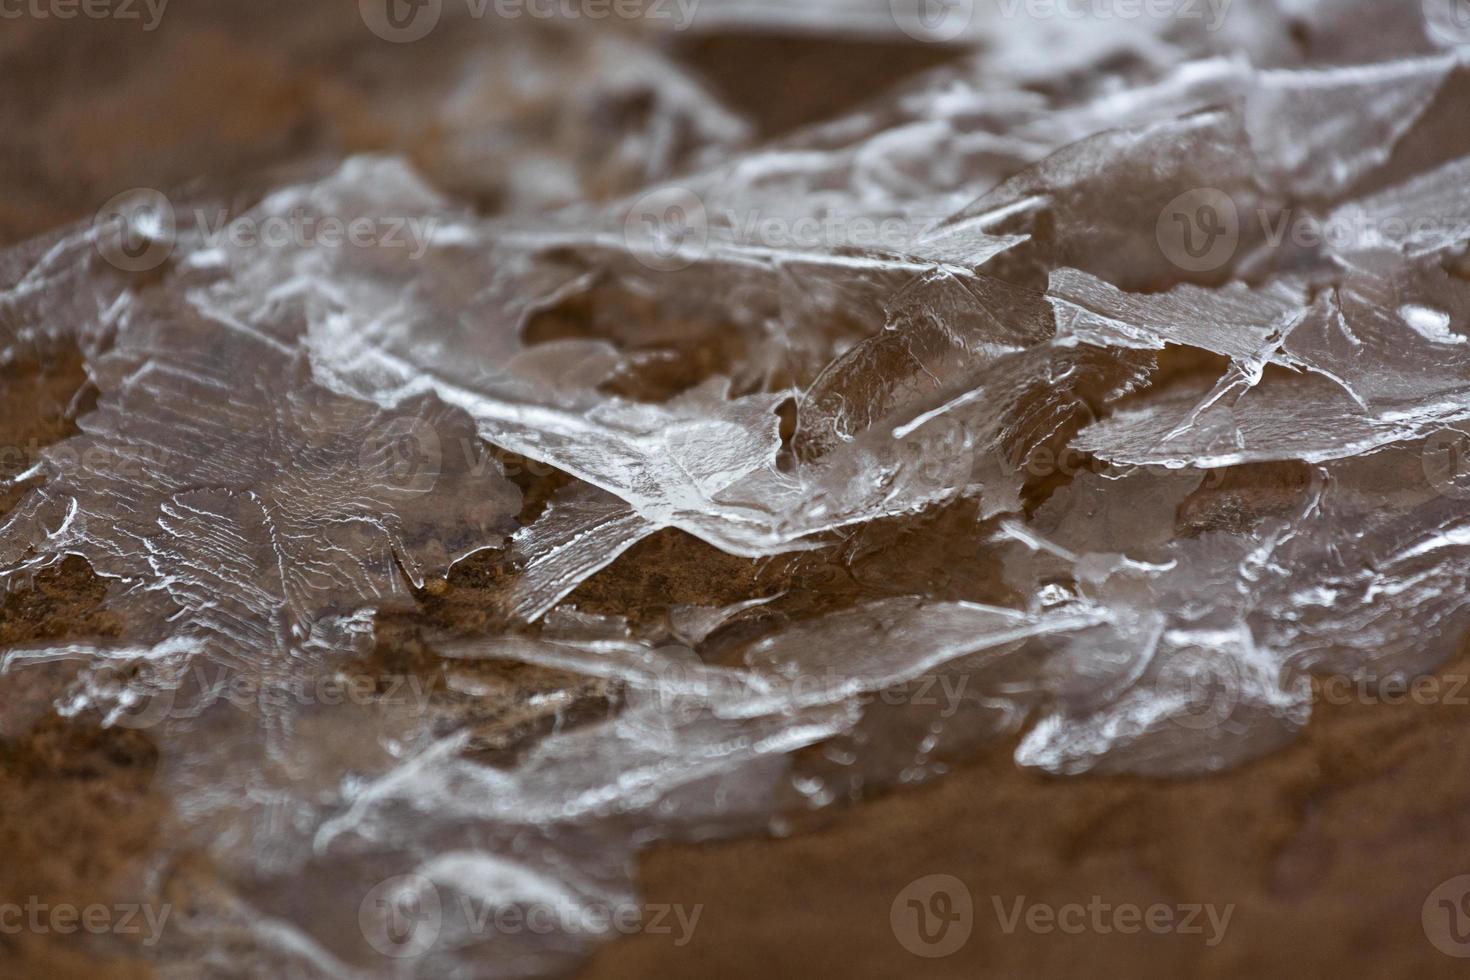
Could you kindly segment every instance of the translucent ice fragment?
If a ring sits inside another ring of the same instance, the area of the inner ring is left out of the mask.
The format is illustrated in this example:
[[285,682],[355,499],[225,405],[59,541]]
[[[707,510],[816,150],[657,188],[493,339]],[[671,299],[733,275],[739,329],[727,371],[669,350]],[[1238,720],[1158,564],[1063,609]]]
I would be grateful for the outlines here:
[[582,483],[556,493],[543,515],[511,536],[510,557],[520,568],[520,576],[501,600],[512,617],[534,622],[581,583],[616,559],[618,555],[657,529],[618,497]]
[[1251,144],[1270,171],[1270,179],[1304,197],[1329,198],[1341,194],[1366,172],[1388,160],[1398,142],[1421,117],[1457,62],[1452,57],[1437,57],[1386,62],[1382,64],[1300,71],[1261,71],[1246,100],[1245,114]]
[[[1431,259],[1410,266],[1380,252],[1375,262],[1383,271],[1352,271],[1335,290],[1321,295],[1304,315],[1279,332],[1270,360],[1283,367],[1307,371],[1302,375],[1269,375],[1247,391],[1230,398],[1197,390],[1176,389],[1145,399],[1088,428],[1079,436],[1077,447],[1117,462],[1202,466],[1234,465],[1242,462],[1279,459],[1319,461],[1345,457],[1397,441],[1420,438],[1442,426],[1470,416],[1470,391],[1465,381],[1470,359],[1460,342],[1470,321],[1470,283],[1449,274]],[[1220,352],[1221,343],[1195,339],[1197,345]],[[1142,302],[1157,310],[1161,301],[1151,296]]]
[[114,347],[95,363],[94,380],[101,392],[97,410],[81,419],[82,434],[45,452],[47,482],[10,515],[3,530],[7,548],[32,546],[42,555],[80,554],[101,574],[130,581],[138,599],[159,593],[193,614],[192,630],[229,653],[293,647],[317,617],[407,596],[399,565],[416,585],[447,570],[464,553],[499,541],[519,507],[520,493],[496,468],[481,473],[445,447],[474,431],[464,416],[426,398],[388,412],[315,386],[303,357],[281,344],[227,323],[211,321],[170,297],[154,293],[127,306]]
[[[1040,635],[1075,631],[1105,620],[1105,612],[1082,605],[1027,612],[972,603],[933,603],[914,596],[884,600],[796,624],[752,646],[744,655],[747,666],[773,677],[773,684],[792,706],[820,704],[890,687],[927,674],[950,661],[986,650],[997,656],[1014,649],[1021,640]],[[742,711],[781,709],[781,703],[766,705],[757,700]]]
[[1402,252],[1412,258],[1451,249],[1470,241],[1470,201],[1466,201],[1465,186],[1470,180],[1470,157],[1464,157],[1370,196],[1344,205],[1333,212],[1326,221],[1329,245],[1351,260],[1355,253],[1393,250]]

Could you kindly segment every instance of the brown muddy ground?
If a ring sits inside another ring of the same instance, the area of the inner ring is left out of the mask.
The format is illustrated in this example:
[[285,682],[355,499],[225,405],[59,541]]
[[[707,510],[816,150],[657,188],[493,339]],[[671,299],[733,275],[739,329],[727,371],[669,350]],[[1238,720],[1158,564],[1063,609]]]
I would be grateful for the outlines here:
[[[1269,758],[1222,775],[1171,784],[1123,778],[1052,779],[1018,771],[1004,745],[971,760],[936,783],[859,805],[823,828],[789,838],[659,848],[645,855],[640,869],[646,902],[705,906],[692,942],[678,949],[666,935],[638,935],[603,948],[580,977],[602,979],[658,976],[1015,977],[1464,977],[1466,964],[1431,947],[1420,920],[1430,890],[1470,868],[1470,709],[1466,705],[1356,705],[1320,707],[1300,740]],[[1223,940],[1210,949],[1203,935],[1122,935],[1003,932],[996,904],[1009,916],[1021,895],[1030,903],[1184,904],[1235,904]],[[903,948],[890,927],[890,905],[908,883],[936,872],[956,876],[974,897],[974,931],[963,949],[943,959],[920,959]],[[1445,668],[1462,683],[1470,658]]]
[[[1016,769],[1007,742],[953,760],[950,775],[920,787],[881,789],[817,820],[793,818],[789,837],[660,846],[644,854],[639,874],[647,902],[703,906],[692,941],[677,947],[667,935],[642,934],[605,946],[580,975],[587,978],[700,977],[1143,977],[1460,976],[1466,965],[1431,946],[1420,919],[1426,897],[1441,880],[1470,872],[1470,705],[1320,704],[1301,738],[1261,761],[1221,775],[1172,783],[1119,778],[1050,779]],[[0,244],[12,243],[89,214],[114,192],[137,185],[168,187],[200,176],[221,187],[263,168],[359,149],[404,148],[435,175],[434,135],[378,116],[373,85],[382,52],[330,46],[328,58],[291,61],[272,40],[295,16],[284,3],[204,4],[173,12],[156,35],[119,42],[116,32],[83,21],[19,28],[0,41]],[[170,803],[154,790],[155,752],[146,734],[62,717],[48,705],[69,677],[57,666],[0,679],[0,901],[108,902],[137,888],[141,857],[168,831]],[[864,575],[905,578],[964,598],[998,599],[983,568],[969,568],[942,548],[949,512],[914,530],[872,529],[850,554],[757,564],[728,558],[673,530],[643,542],[574,597],[587,609],[650,617],[674,602],[716,603],[783,592],[781,614],[801,615],[861,597]],[[932,49],[727,37],[687,43],[680,53],[766,135],[830,114],[939,59]],[[77,352],[62,350],[0,369],[0,445],[16,450],[0,460],[4,476],[22,471],[34,449],[65,437],[86,400]],[[1223,941],[1207,948],[1204,935],[1003,933],[995,910],[1026,902],[1235,905]],[[490,557],[421,593],[417,610],[383,618],[379,657],[404,669],[436,670],[432,636],[490,628],[500,572]],[[102,607],[104,587],[76,560],[0,600],[0,650],[39,641],[110,635],[120,628]],[[974,935],[951,957],[923,960],[903,947],[890,924],[890,906],[910,881],[938,872],[960,878],[974,900]],[[146,967],[96,959],[62,936],[0,934],[0,978],[146,977]],[[569,682],[546,671],[489,667],[501,694],[481,708],[486,753],[510,753],[547,720],[522,709],[528,692]],[[1226,482],[1179,516],[1181,532],[1272,510],[1295,489],[1275,472]],[[526,478],[528,513],[540,506],[556,477]],[[606,693],[589,684],[577,697],[591,717],[607,707]],[[1442,669],[1448,691],[1470,670],[1469,656]],[[322,20],[351,15],[352,3],[322,3]]]
[[[1465,966],[1431,947],[1421,924],[1422,905],[1435,885],[1470,868],[1470,708],[1448,695],[1438,704],[1319,704],[1303,737],[1265,759],[1226,774],[1177,782],[1095,777],[1053,779],[1019,771],[1005,743],[955,762],[955,771],[929,785],[884,793],[818,818],[794,817],[791,836],[657,847],[644,855],[639,875],[647,903],[703,906],[691,942],[677,947],[669,935],[639,934],[603,948],[580,976],[836,976],[1075,977],[1105,974],[1143,977],[1458,976]],[[36,711],[65,679],[29,671],[3,686],[7,713],[0,763],[0,893],[78,904],[113,901],[137,882],[138,861],[167,831],[170,804],[150,789],[154,752],[145,732],[99,728]],[[996,908],[1010,910],[1022,895],[1028,904],[1234,905],[1222,942],[1207,947],[1208,935],[1004,933]],[[0,644],[107,633],[116,626],[98,608],[103,590],[82,563],[72,563],[6,600],[0,610]],[[957,954],[919,960],[900,943],[890,925],[890,906],[909,882],[939,872],[964,881],[974,902],[974,933]],[[654,613],[672,599],[718,595],[705,576],[732,572],[687,559],[705,546],[670,535],[602,574],[586,591],[633,601],[622,607]],[[398,669],[435,670],[435,655],[415,635],[447,627],[472,631],[495,586],[469,569],[421,600],[420,612],[383,623],[380,659]],[[569,679],[526,668],[484,667],[501,682],[504,697],[484,700],[472,722],[488,733],[482,749],[493,760],[539,732],[538,717],[515,709],[527,693],[566,685]],[[106,970],[60,936],[0,937],[0,976],[144,976],[140,967],[113,962]],[[1470,655],[1441,670],[1447,693],[1470,675]],[[603,692],[587,688],[578,700],[595,717]]]

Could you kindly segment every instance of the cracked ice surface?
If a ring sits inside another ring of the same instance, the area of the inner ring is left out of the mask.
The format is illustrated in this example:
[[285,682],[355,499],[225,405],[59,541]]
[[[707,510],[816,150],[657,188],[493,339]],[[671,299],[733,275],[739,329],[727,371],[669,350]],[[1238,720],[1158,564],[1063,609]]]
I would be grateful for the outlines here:
[[[496,934],[442,909],[542,903],[573,910],[635,902],[629,862],[648,842],[779,828],[790,810],[932,776],[988,738],[1017,733],[1016,762],[1060,774],[1192,775],[1238,764],[1282,744],[1310,718],[1313,674],[1375,678],[1430,671],[1452,653],[1467,624],[1463,586],[1470,569],[1470,262],[1470,141],[1462,124],[1470,71],[1432,5],[1405,5],[1367,48],[1357,27],[1388,5],[1285,3],[1315,39],[1308,53],[1285,41],[1284,12],[1263,2],[1207,37],[1182,25],[1129,35],[1094,23],[1066,61],[1037,62],[1049,34],[981,25],[949,42],[977,49],[857,111],[721,160],[742,126],[681,75],[668,77],[668,124],[695,115],[689,171],[612,200],[583,185],[567,208],[479,213],[396,157],[358,157],[234,207],[238,221],[364,220],[411,233],[411,243],[242,242],[184,222],[81,225],[0,254],[0,362],[72,344],[87,367],[76,429],[6,485],[30,490],[0,523],[0,574],[10,589],[72,555],[105,579],[120,635],[4,650],[0,679],[64,662],[78,670],[55,707],[148,731],[176,811],[178,850],[151,856],[157,879],[187,847],[207,854],[215,889],[159,956],[178,975],[224,974],[241,949],[257,974],[508,977],[564,970],[604,935],[566,923],[550,935]],[[335,703],[289,695],[381,652],[393,616],[416,622],[413,698],[376,696]],[[433,941],[406,951],[383,916],[433,898],[441,912]],[[943,713],[874,696],[936,678],[956,701]],[[729,23],[808,32],[768,4],[718,4]],[[473,618],[435,618],[471,574],[491,583]],[[678,583],[721,561],[724,581],[693,602]],[[855,34],[894,30],[857,3],[839,21]],[[817,744],[843,773],[811,776],[796,751]],[[638,85],[659,85],[653,48],[639,56]],[[129,261],[151,242],[168,254],[146,269]],[[287,697],[231,697],[241,683]],[[545,487],[505,462],[540,466]]]

